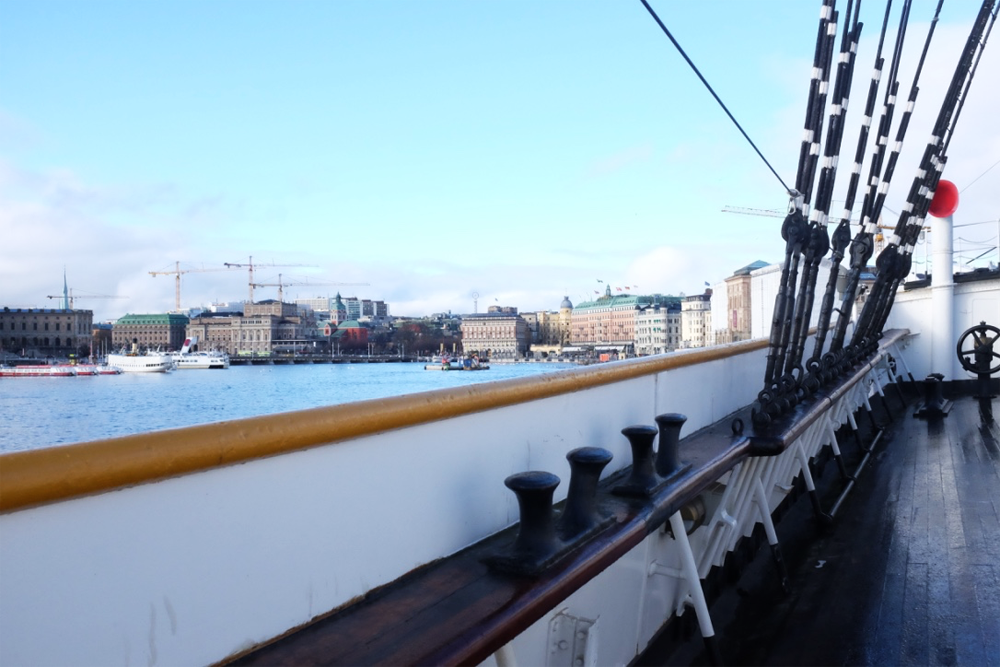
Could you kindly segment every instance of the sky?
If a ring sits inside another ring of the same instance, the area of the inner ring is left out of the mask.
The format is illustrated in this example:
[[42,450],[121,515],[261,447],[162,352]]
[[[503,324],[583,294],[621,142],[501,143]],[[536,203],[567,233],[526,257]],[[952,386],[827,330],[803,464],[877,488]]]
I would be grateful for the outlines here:
[[[248,298],[248,263],[255,264],[256,299],[276,298],[279,280],[286,300],[340,294],[387,301],[393,315],[482,312],[490,305],[515,306],[524,311],[557,309],[564,295],[579,304],[610,286],[637,293],[697,294],[754,260],[782,261],[781,219],[722,212],[726,206],[784,210],[789,200],[784,189],[700,83],[639,1],[514,1],[182,0],[167,3],[124,0],[0,0],[0,306],[60,308],[64,272],[78,308],[93,309],[96,321],[175,308],[175,275],[149,273],[181,269],[182,309]],[[792,183],[797,165],[820,3],[803,0],[688,2],[654,0],[651,5],[785,182]],[[946,175],[962,191],[954,245],[962,259],[987,251],[973,266],[998,258],[1000,133],[994,111],[1000,106],[1000,43],[989,43],[950,147]],[[946,2],[921,81],[921,95],[886,205],[900,211],[978,3]],[[864,29],[836,196],[842,199],[884,9],[870,0],[863,4]],[[907,92],[936,1],[914,0],[900,89]],[[893,9],[889,41],[894,37],[898,9]]]

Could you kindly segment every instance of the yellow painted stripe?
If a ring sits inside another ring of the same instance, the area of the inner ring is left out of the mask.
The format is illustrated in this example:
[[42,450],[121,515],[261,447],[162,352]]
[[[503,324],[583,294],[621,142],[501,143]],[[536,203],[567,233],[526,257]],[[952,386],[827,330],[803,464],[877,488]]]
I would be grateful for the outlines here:
[[257,459],[322,445],[573,392],[682,367],[706,363],[767,347],[767,340],[755,340],[687,352],[543,374],[533,377],[354,403],[148,433],[0,455],[0,513],[13,510]]

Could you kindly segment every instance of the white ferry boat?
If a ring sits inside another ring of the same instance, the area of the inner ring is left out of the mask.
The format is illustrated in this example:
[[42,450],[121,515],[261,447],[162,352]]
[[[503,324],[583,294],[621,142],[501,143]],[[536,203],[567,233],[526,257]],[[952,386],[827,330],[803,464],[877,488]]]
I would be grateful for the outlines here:
[[172,371],[175,367],[173,356],[169,353],[154,351],[139,352],[137,342],[133,342],[132,350],[128,352],[113,353],[107,355],[107,365],[126,373],[151,373]]
[[178,370],[189,369],[228,369],[230,365],[230,360],[228,354],[220,351],[200,351],[173,355],[174,361]]
[[200,351],[192,352],[191,349],[198,343],[198,337],[186,339],[180,351],[172,356],[177,370],[190,369],[228,369],[230,365],[230,359],[228,354],[222,351]]

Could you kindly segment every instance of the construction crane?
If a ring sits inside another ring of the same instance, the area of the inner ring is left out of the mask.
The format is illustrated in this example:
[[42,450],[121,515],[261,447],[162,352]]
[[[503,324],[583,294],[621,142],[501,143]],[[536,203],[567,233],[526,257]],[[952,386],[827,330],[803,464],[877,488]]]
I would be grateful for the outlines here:
[[283,288],[286,286],[369,286],[369,283],[354,283],[332,282],[282,282],[282,275],[278,274],[278,283],[254,283],[250,287],[278,287],[278,298],[279,302],[283,302]]
[[[129,298],[126,296],[102,295],[74,295],[73,290],[69,288],[68,292],[68,303],[70,310],[74,309],[74,299],[120,299]],[[46,298],[51,299],[62,299],[67,298],[67,295],[47,295]]]
[[155,278],[158,275],[175,275],[175,310],[179,312],[181,309],[181,275],[185,273],[196,272],[209,272],[226,271],[230,270],[229,268],[221,269],[217,268],[201,269],[188,269],[180,270],[179,261],[175,263],[175,269],[170,271],[150,271],[149,274]]
[[254,264],[250,255],[248,263],[225,263],[225,266],[231,268],[249,268],[249,303],[253,304],[253,293],[255,285],[254,280],[254,271],[255,267],[267,266],[272,267],[315,267],[315,265],[295,264]]

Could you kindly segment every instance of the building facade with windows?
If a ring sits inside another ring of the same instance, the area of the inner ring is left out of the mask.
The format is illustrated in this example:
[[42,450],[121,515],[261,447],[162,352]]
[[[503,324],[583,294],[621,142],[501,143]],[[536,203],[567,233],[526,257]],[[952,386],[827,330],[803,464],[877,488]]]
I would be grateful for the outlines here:
[[10,354],[36,358],[54,357],[68,359],[70,355],[89,356],[92,346],[93,310],[34,308],[14,308],[4,307],[0,312],[0,350]]
[[641,309],[654,303],[654,297],[627,294],[613,297],[609,285],[604,295],[595,300],[581,303],[571,310],[570,343],[575,346],[597,349],[613,349],[626,354],[634,351],[636,318],[636,313]]
[[467,315],[463,317],[460,328],[463,350],[466,355],[475,354],[492,359],[511,359],[524,357],[530,347],[530,335],[527,323],[518,313],[514,312],[495,312]]
[[385,320],[389,315],[389,307],[383,300],[361,299],[354,297],[343,297],[338,293],[336,297],[323,297],[296,299],[295,303],[300,306],[305,306],[320,314],[320,318],[326,318],[327,313],[333,314],[338,308],[338,300],[343,307],[344,317],[337,321],[341,322],[350,320],[367,321],[378,321]]
[[711,344],[712,320],[711,303],[712,291],[707,289],[704,294],[685,297],[681,303],[681,348],[693,348],[704,347]]
[[562,301],[557,312],[541,311],[536,314],[538,322],[537,326],[538,334],[537,343],[542,345],[562,347],[570,344],[571,336],[573,305],[567,296]]
[[675,350],[680,346],[681,334],[681,306],[679,302],[657,303],[643,308],[636,312],[635,339],[635,353],[639,356],[659,354]]
[[128,314],[117,320],[112,326],[112,345],[114,349],[130,348],[134,342],[142,349],[180,350],[187,334],[186,330],[190,320],[186,315],[168,313],[166,314]]
[[326,346],[326,338],[317,331],[315,315],[311,309],[303,308],[297,303],[289,303],[273,300],[267,300],[252,304],[245,304],[243,314],[234,313],[218,315],[205,313],[191,320],[187,327],[187,337],[198,337],[200,350],[222,350],[233,356],[266,356],[272,353],[313,353]]
[[205,351],[215,350],[224,351],[229,351],[231,347],[232,334],[231,333],[233,318],[240,315],[203,313],[191,319],[187,327],[186,337],[191,338],[198,337],[198,350]]
[[714,289],[711,307],[712,313],[712,343],[721,344],[750,339],[753,335],[752,326],[752,273],[767,266],[764,261],[756,261],[737,270]]

